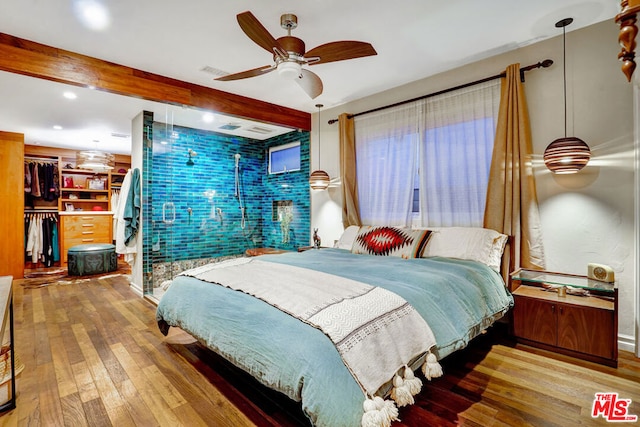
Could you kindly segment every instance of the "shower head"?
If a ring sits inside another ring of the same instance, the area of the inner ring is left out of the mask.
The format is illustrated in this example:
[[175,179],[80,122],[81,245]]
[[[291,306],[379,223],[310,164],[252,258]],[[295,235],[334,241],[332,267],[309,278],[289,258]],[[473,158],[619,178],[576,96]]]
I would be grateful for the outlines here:
[[196,152],[190,148],[188,150],[188,160],[186,163],[187,166],[193,166],[194,164],[192,157],[193,157],[197,156],[197,152]]
[[235,161],[235,166],[237,167],[239,163],[240,157],[241,159],[241,154],[237,153],[234,155]]

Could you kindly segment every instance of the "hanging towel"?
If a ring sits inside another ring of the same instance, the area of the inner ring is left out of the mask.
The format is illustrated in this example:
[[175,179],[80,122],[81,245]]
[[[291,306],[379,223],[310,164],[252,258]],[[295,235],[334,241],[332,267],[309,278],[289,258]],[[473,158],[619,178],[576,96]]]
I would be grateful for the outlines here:
[[126,174],[123,180],[120,193],[120,198],[117,209],[114,213],[115,218],[117,222],[116,227],[116,238],[115,236],[116,253],[120,254],[124,254],[124,260],[131,265],[133,265],[137,251],[137,242],[136,235],[133,235],[133,238],[129,240],[129,243],[125,243],[125,233],[126,223],[124,211],[125,211],[125,198],[129,193],[130,188],[132,184],[132,177],[133,173],[131,168]]
[[125,222],[125,244],[129,244],[136,236],[138,231],[141,206],[140,187],[140,173],[138,167],[132,170],[131,183],[127,196],[123,213],[123,218]]

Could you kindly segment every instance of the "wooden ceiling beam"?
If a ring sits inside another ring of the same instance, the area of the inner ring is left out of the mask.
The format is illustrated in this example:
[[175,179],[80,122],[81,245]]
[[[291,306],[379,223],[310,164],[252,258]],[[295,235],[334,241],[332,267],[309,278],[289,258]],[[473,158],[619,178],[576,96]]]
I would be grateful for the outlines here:
[[34,42],[6,34],[0,32],[0,70],[82,87],[92,86],[97,89],[116,94],[141,98],[148,100],[182,106],[186,106],[303,130],[311,130],[311,115],[305,112],[178,80]]

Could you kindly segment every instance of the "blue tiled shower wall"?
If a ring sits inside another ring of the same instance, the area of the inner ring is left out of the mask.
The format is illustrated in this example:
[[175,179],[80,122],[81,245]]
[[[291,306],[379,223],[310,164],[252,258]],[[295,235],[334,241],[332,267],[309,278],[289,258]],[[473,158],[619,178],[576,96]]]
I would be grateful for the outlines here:
[[[152,158],[150,200],[152,224],[151,253],[154,266],[169,262],[218,259],[242,255],[246,249],[256,247],[272,247],[292,250],[310,243],[310,199],[308,182],[309,170],[309,132],[294,131],[263,141],[153,122],[152,156],[147,155],[144,159]],[[268,147],[290,143],[300,140],[301,152],[301,170],[277,175],[269,175],[267,161]],[[290,225],[288,243],[283,243],[281,224],[272,220],[273,201],[292,200],[294,217]],[[240,193],[245,209],[245,220],[243,225],[239,199],[235,191],[235,154],[239,154]],[[187,165],[189,149],[196,151],[192,166]]]

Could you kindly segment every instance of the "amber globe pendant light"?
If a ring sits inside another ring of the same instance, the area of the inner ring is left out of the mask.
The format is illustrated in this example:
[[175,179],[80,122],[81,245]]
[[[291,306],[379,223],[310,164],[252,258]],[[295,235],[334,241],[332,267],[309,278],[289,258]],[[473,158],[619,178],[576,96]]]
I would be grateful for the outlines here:
[[564,118],[564,137],[556,139],[552,143],[548,145],[544,152],[544,162],[548,169],[557,174],[568,174],[575,173],[582,169],[588,162],[591,156],[589,147],[582,139],[575,137],[567,137],[567,114],[566,91],[566,36],[565,27],[573,22],[573,18],[565,18],[555,24],[556,28],[563,28],[563,80]]
[[[328,188],[330,183],[330,178],[327,172],[321,169],[311,172],[309,179],[309,183],[312,190],[324,190]],[[320,153],[321,149],[320,142],[320,110],[323,106],[323,104],[318,104],[314,105],[318,108],[318,167],[320,168]]]

